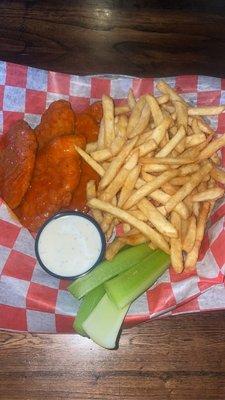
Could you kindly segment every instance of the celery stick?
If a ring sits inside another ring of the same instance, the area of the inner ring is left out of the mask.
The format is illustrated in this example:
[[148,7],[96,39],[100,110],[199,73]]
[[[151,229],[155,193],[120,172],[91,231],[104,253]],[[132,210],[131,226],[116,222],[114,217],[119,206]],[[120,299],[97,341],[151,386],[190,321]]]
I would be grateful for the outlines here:
[[94,342],[103,347],[109,349],[113,349],[116,345],[118,335],[124,318],[128,310],[129,305],[125,306],[124,308],[120,309],[110,300],[106,293],[83,324],[83,328],[87,334]]
[[73,296],[79,299],[92,290],[96,287],[102,284],[106,281],[125,271],[130,268],[136,264],[142,259],[148,255],[152,253],[152,251],[147,244],[142,244],[120,252],[116,255],[112,261],[104,261],[87,274],[82,277],[77,279],[70,285],[68,289]]
[[170,260],[169,256],[165,253],[160,250],[155,250],[153,253],[142,260],[137,264],[128,270],[110,280],[104,284],[106,291],[108,295],[115,303],[119,308],[123,309],[123,307],[129,304],[150,287],[167,268]]
[[76,332],[83,336],[87,336],[82,326],[83,322],[86,320],[89,315],[93,310],[104,295],[105,294],[105,290],[103,285],[97,287],[85,295],[80,306],[77,314],[75,320],[73,327],[74,328]]

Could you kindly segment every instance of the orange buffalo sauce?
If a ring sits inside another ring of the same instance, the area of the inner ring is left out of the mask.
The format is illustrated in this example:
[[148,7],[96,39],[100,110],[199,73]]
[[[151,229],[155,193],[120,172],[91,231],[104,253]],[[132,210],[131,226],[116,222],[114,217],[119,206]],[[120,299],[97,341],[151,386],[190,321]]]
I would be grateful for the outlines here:
[[[99,131],[99,124],[102,117],[102,106],[100,102],[98,102],[93,104],[86,110],[82,113],[77,115],[76,123],[75,128],[76,134],[85,136],[87,143],[93,142],[97,140]],[[79,184],[73,195],[72,200],[70,204],[70,209],[84,211],[88,211],[88,207],[86,205],[86,188],[88,181],[93,180],[98,184],[100,180],[100,176],[84,161],[82,159],[81,164],[81,175]]]

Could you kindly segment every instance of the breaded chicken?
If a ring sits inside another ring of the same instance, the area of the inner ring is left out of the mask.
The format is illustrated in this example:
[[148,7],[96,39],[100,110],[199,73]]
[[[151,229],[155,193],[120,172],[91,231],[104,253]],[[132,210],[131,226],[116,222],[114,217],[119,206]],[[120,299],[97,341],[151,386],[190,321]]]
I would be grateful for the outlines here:
[[69,135],[74,133],[75,125],[75,119],[76,119],[74,111],[73,111],[69,102],[64,100],[59,100],[50,104],[49,108],[46,110],[42,116],[40,124],[35,128],[35,131],[40,149],[53,139],[62,135]]
[[33,131],[26,121],[20,120],[13,125],[6,136],[3,150],[2,150],[0,158],[0,195],[11,209],[18,207],[28,188],[30,182],[34,167],[37,144],[36,137]]
[[74,145],[85,148],[86,141],[84,137],[72,135],[65,135],[54,139],[41,150],[37,154],[35,167],[30,186],[19,208],[15,210],[22,224],[30,230],[34,232],[50,217],[62,209],[67,208],[71,201],[73,192],[79,183],[81,170],[80,165],[80,157],[75,150]]

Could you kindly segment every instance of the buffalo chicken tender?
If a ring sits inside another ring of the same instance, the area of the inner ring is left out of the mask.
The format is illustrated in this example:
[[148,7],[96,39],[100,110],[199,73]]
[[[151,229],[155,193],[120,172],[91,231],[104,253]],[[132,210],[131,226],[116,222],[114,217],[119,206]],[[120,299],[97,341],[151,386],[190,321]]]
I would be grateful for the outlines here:
[[75,130],[75,121],[76,119],[74,111],[73,111],[69,102],[64,100],[59,100],[50,104],[49,108],[46,110],[42,116],[40,124],[35,128],[35,131],[40,149],[48,143],[55,138],[63,135],[67,135],[74,134]]
[[16,213],[22,224],[32,231],[35,232],[47,219],[60,210],[68,207],[71,201],[73,193],[79,183],[81,170],[80,165],[80,157],[75,150],[75,145],[84,148],[86,143],[85,139],[81,136],[67,135],[55,139],[42,149],[37,155],[35,167],[30,186],[19,208],[16,209]]
[[19,205],[29,186],[34,167],[37,144],[36,137],[33,131],[25,121],[20,120],[13,125],[6,136],[3,150],[0,155],[0,194],[1,196],[11,209],[15,209]]

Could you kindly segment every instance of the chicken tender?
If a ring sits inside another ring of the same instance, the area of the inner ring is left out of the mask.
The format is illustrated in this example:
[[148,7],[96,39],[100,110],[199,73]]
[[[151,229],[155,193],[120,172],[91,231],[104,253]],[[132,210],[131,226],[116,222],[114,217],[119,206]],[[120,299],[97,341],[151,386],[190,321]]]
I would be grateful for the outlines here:
[[37,144],[36,137],[33,131],[26,121],[20,120],[13,125],[10,129],[4,140],[4,147],[1,153],[0,160],[0,195],[11,209],[18,207],[28,188],[30,182],[34,167]]
[[53,139],[60,136],[74,134],[75,126],[75,119],[76,119],[74,111],[73,111],[69,102],[64,100],[59,100],[50,104],[49,108],[46,110],[42,116],[40,124],[35,128],[35,131],[40,149]]
[[85,148],[86,141],[84,137],[72,135],[65,135],[57,138],[52,141],[41,150],[37,154],[35,167],[30,186],[19,208],[17,208],[16,213],[23,225],[33,232],[36,232],[47,219],[59,211],[68,207],[71,201],[73,192],[79,184],[81,171],[80,164],[80,157],[75,150],[74,145]]

